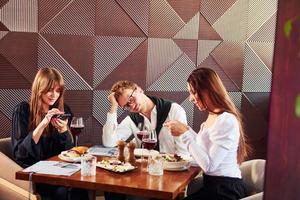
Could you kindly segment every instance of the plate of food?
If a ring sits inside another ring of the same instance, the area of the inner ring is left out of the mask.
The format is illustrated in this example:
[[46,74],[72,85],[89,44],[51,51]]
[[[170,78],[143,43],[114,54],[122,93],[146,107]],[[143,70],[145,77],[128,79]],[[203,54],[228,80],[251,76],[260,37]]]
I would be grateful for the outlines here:
[[163,154],[162,157],[164,161],[163,162],[163,166],[165,170],[176,171],[182,171],[188,169],[189,163],[189,161],[176,154]]
[[66,151],[60,152],[62,153],[57,156],[62,160],[69,162],[80,162],[81,160],[81,156],[85,154],[86,152],[87,154],[88,147],[82,146],[76,146],[78,147],[74,147],[71,149]]
[[103,160],[101,161],[96,163],[96,166],[107,170],[119,173],[124,173],[135,169],[137,168],[129,163],[125,163],[118,160]]
[[151,150],[139,148],[136,148],[134,151],[134,155],[138,157],[143,157],[141,156],[148,157],[150,155],[158,155],[159,153],[159,152],[155,150]]

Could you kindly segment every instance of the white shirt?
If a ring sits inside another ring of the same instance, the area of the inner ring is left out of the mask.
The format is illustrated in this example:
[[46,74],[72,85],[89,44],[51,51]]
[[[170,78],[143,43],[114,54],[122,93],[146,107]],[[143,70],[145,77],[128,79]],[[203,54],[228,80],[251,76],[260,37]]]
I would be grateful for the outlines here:
[[[141,145],[141,141],[138,139],[136,134],[139,130],[138,128],[128,115],[119,125],[117,122],[117,113],[107,113],[107,120],[103,128],[103,133],[102,137],[103,145],[108,147],[112,147],[116,146],[119,140],[126,140],[132,134],[134,134],[136,143],[139,148]],[[180,138],[172,136],[168,128],[162,127],[158,135],[159,145],[160,152],[167,153],[175,153],[179,155],[184,155],[189,156],[189,154],[186,145],[182,142]],[[186,114],[184,110],[180,105],[176,103],[172,103],[170,110],[166,119],[166,121],[171,120],[176,120],[180,121],[185,124],[187,124]],[[155,129],[157,122],[157,110],[155,105],[151,112],[151,121],[146,117],[142,115],[144,118],[144,126],[150,129]]]
[[216,117],[214,124],[208,128],[204,128],[202,123],[201,128],[198,134],[194,132],[191,128],[180,136],[183,141],[187,146],[190,153],[199,166],[201,167],[205,174],[215,176],[221,176],[241,178],[241,172],[238,165],[237,160],[237,153],[239,142],[240,133],[239,124],[237,119],[232,113],[225,112]]

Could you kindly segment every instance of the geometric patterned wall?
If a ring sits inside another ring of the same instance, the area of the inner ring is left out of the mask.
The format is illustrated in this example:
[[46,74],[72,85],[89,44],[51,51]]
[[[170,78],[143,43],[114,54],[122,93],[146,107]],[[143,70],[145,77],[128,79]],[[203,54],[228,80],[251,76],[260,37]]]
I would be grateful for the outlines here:
[[[66,100],[75,114],[83,116],[85,120],[85,133],[80,136],[80,143],[101,143],[102,126],[105,121],[109,105],[107,98],[111,86],[116,80],[125,79],[133,80],[143,87],[147,93],[171,99],[182,105],[187,112],[189,124],[197,130],[204,117],[188,100],[188,94],[186,88],[186,80],[191,71],[198,67],[211,67],[219,73],[236,105],[240,108],[245,118],[247,133],[255,148],[254,157],[264,157],[268,122],[268,108],[272,74],[272,64],[276,23],[277,1],[271,0],[175,0],[51,0],[5,0],[0,3],[0,102],[1,137],[9,136],[12,108],[22,100],[28,100],[31,84],[38,68],[52,66],[61,71],[65,79],[67,91]],[[126,114],[120,110],[118,114],[121,120]]]

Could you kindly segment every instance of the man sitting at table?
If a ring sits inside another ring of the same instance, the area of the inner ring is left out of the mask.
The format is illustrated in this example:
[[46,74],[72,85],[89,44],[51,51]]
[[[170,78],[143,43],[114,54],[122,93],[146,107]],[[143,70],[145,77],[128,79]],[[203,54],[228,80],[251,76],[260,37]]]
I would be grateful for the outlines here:
[[[174,120],[178,120],[185,124],[187,124],[186,114],[183,108],[179,104],[157,97],[145,95],[143,90],[136,83],[126,80],[122,81],[118,81],[111,87],[111,94],[107,97],[111,104],[110,112],[107,115],[107,120],[103,128],[103,133],[102,138],[104,146],[111,147],[116,146],[119,140],[129,140],[135,138],[138,147],[141,147],[141,140],[138,138],[136,133],[145,127],[149,130],[156,130],[158,140],[155,149],[161,152],[182,155],[190,155],[186,147],[180,139],[171,135],[168,129],[162,126],[165,121]],[[129,111],[129,115],[119,124],[117,122],[117,109],[119,105],[124,110]]]
[[[163,127],[163,122],[171,120],[178,120],[185,124],[187,124],[186,114],[183,108],[179,104],[157,97],[145,95],[143,90],[136,83],[126,80],[122,81],[118,81],[111,87],[111,94],[107,97],[111,104],[110,112],[107,115],[107,120],[103,128],[103,133],[102,137],[103,145],[108,147],[112,147],[116,146],[118,141],[121,140],[128,141],[135,138],[138,147],[140,147],[142,142],[137,136],[137,133],[145,127],[149,130],[156,130],[157,136],[157,144],[155,149],[161,152],[182,155],[190,155],[186,147],[181,140],[177,137],[172,136],[167,128]],[[121,194],[105,192],[105,200],[114,199],[133,199],[136,197],[131,197]],[[117,122],[117,109],[119,105],[124,110],[129,111],[129,115],[119,124]]]

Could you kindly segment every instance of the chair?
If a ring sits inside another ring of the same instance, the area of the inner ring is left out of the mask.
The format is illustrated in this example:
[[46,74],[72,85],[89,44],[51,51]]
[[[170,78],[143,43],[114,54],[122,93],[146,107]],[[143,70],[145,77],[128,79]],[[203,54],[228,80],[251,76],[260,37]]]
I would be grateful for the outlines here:
[[246,185],[247,191],[250,196],[244,198],[241,200],[262,200],[263,198],[264,175],[265,173],[265,165],[266,161],[262,159],[253,159],[255,160],[251,160],[243,162],[240,167],[242,174],[243,179]]
[[[1,162],[0,169],[0,200],[4,199],[7,200],[23,200],[28,199],[29,195],[28,188],[29,190],[29,182],[27,181],[16,180],[15,177],[15,173],[20,170],[22,170],[22,166],[21,168],[17,163],[13,161],[12,156],[12,152],[11,139],[9,138],[2,138],[4,139],[0,139],[0,164]],[[39,195],[35,194],[31,194],[31,199],[34,200],[40,200],[41,198]]]
[[[265,171],[265,163],[266,161],[262,159],[253,159],[255,160],[251,160],[243,162],[240,166],[241,171],[243,179],[244,183],[245,181],[247,192],[251,195],[241,199],[242,200],[262,200],[263,198],[264,173]],[[187,189],[186,194],[189,195],[197,191],[198,189],[202,187],[203,183],[203,177],[201,173],[193,180],[192,180]]]

